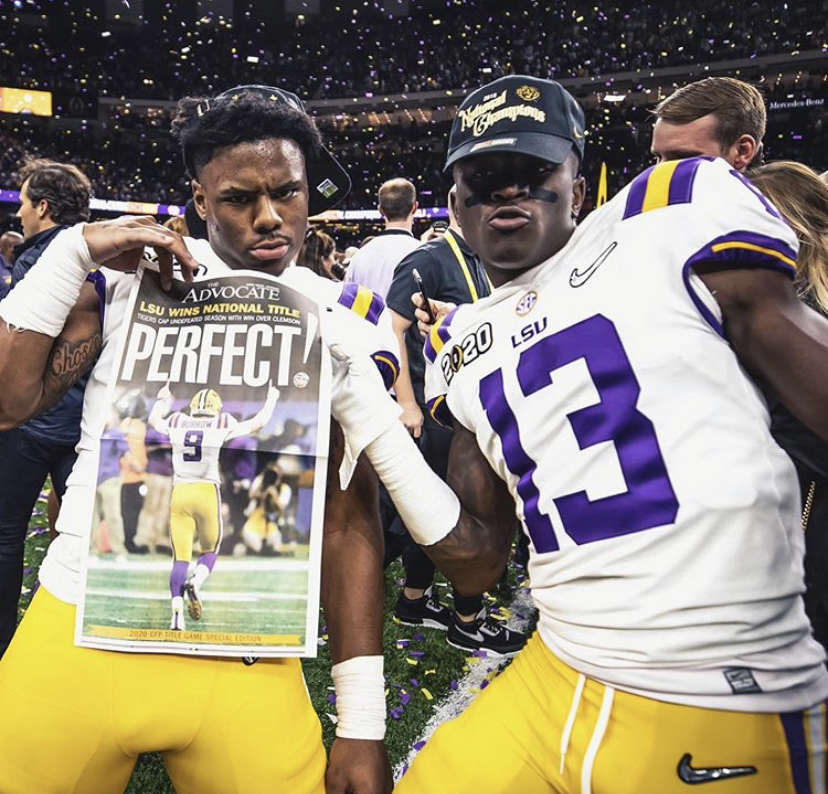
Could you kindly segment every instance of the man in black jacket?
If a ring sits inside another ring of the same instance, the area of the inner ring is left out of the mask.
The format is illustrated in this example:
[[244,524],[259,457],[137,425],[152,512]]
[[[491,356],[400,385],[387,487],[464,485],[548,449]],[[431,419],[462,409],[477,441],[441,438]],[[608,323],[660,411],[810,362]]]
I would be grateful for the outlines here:
[[[46,479],[50,474],[55,492],[60,499],[76,457],[75,448],[80,436],[80,420],[86,380],[84,376],[50,409],[19,427],[0,434],[0,658],[5,651],[14,632],[17,620],[17,608],[22,582],[24,540],[31,514]],[[45,160],[31,160],[21,171],[21,205],[17,215],[21,221],[24,239],[15,249],[15,259],[12,274],[12,287],[22,279],[61,230],[90,217],[91,186],[86,176],[74,166]]]

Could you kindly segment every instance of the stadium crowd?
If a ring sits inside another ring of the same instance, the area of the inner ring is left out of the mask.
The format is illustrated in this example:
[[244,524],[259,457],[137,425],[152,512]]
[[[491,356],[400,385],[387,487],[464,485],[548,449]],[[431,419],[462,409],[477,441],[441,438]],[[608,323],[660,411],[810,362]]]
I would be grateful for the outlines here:
[[[91,179],[95,196],[118,200],[184,204],[189,192],[180,155],[163,126],[169,123],[168,112],[152,118],[135,113],[118,115],[107,123],[60,125],[52,121],[17,115],[0,116],[0,173],[7,176],[2,188],[12,188],[13,176],[25,155],[35,155],[78,164]],[[354,185],[344,208],[359,209],[372,208],[378,182],[387,176],[402,174],[417,183],[420,207],[442,206],[450,183],[442,169],[450,121],[418,121],[361,126],[353,122],[346,126],[322,115],[318,121],[326,139],[347,168]],[[609,167],[611,191],[616,192],[652,160],[649,138],[654,102],[643,98],[597,103],[586,111],[588,146],[594,156],[585,163],[584,171],[590,192],[589,207],[602,161]],[[770,109],[765,148],[766,159],[800,158],[820,169],[828,168],[828,126],[825,122],[828,81],[804,77],[795,83],[781,83],[762,89]],[[785,108],[784,102],[808,99],[813,105]],[[772,109],[777,102],[784,106]]]
[[230,85],[245,83],[271,84],[275,73],[307,100],[465,88],[507,73],[543,74],[551,78],[577,77],[822,49],[826,41],[826,20],[820,0],[739,3],[732,7],[710,0],[688,5],[679,1],[596,5],[518,0],[504,12],[498,1],[450,2],[435,9],[416,9],[404,18],[392,18],[370,3],[352,10],[343,7],[321,18],[271,21],[239,13],[232,27],[207,18],[207,25],[185,17],[171,3],[159,12],[166,24],[152,26],[108,25],[90,9],[64,0],[48,10],[54,25],[19,24],[20,16],[37,16],[37,5],[31,2],[8,5],[0,12],[0,76],[7,84],[63,90],[70,95],[176,99],[184,94],[212,93]]

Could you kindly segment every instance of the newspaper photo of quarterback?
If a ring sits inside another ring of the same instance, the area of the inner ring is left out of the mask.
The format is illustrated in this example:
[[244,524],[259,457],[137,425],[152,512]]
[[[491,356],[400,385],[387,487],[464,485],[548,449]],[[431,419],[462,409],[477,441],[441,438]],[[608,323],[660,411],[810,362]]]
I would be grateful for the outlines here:
[[[150,427],[168,436],[172,447],[174,480],[170,519],[170,536],[174,562],[170,577],[172,615],[170,629],[184,631],[184,595],[190,617],[197,621],[202,618],[201,588],[213,571],[222,539],[222,517],[220,491],[219,454],[225,442],[237,437],[254,434],[263,428],[272,416],[280,393],[270,382],[266,403],[258,413],[242,422],[222,410],[222,400],[214,389],[201,389],[191,400],[188,413],[179,412],[169,415],[173,402],[172,393],[168,385],[163,386],[148,421]],[[201,550],[193,573],[189,574],[194,539],[198,540]]]
[[[158,553],[113,560],[90,544],[77,628],[80,643],[95,648],[149,642],[168,649],[185,642],[188,649],[210,653],[245,652],[309,655],[316,644],[322,509],[328,451],[328,367],[320,336],[320,307],[316,302],[268,276],[244,271],[195,281],[192,286],[176,279],[169,291],[162,290],[158,273],[147,263],[140,269],[127,309],[127,321],[112,389],[113,405],[147,405],[147,415],[127,418],[134,438],[137,426],[166,442],[171,452],[172,484],[167,522],[173,567]],[[298,530],[301,539],[291,560],[225,557],[214,577],[224,536],[242,527],[226,527],[222,501],[221,452],[243,437],[259,471],[279,459],[296,457],[273,432],[277,424],[302,417],[311,426],[303,441],[310,454],[301,456],[309,470],[293,497],[305,505]],[[108,459],[105,449],[120,442],[126,419],[116,412],[102,436],[102,462]],[[171,616],[163,613],[162,580],[167,567]],[[205,616],[201,590],[211,576],[209,615]],[[100,536],[99,526],[93,526],[92,539]],[[185,624],[185,603],[192,623]]]

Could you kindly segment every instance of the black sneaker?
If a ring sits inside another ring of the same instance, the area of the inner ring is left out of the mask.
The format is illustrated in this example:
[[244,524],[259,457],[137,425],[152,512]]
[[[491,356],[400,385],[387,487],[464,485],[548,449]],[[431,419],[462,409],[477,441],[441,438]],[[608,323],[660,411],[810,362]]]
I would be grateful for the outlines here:
[[447,642],[454,647],[471,652],[481,650],[499,655],[512,656],[522,649],[528,640],[528,635],[508,629],[505,625],[491,618],[484,607],[473,622],[466,623],[455,618],[449,628]]
[[453,621],[451,611],[433,597],[430,586],[421,598],[412,600],[407,598],[401,591],[394,612],[394,616],[401,624],[439,629],[444,631],[448,630]]

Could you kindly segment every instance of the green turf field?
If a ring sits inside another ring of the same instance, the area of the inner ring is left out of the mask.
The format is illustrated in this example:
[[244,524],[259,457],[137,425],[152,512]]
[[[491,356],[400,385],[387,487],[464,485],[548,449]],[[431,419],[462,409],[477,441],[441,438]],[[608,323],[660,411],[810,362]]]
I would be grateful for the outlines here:
[[[386,741],[392,765],[399,769],[419,740],[436,707],[454,692],[463,676],[472,668],[482,668],[485,683],[497,674],[498,662],[468,656],[446,644],[444,632],[432,630],[422,630],[397,624],[389,618],[385,628],[384,650],[387,685],[388,728]],[[324,616],[320,614],[320,641],[318,658],[302,662],[313,704],[322,722],[325,745],[329,748],[334,738],[334,724],[329,715],[335,714],[332,695],[330,672],[331,663],[325,638]],[[39,566],[48,545],[48,534],[45,528],[45,502],[40,501],[32,520],[26,546],[24,587],[20,611],[21,617],[29,602]],[[174,794],[159,754],[149,754],[140,756],[126,794]],[[391,615],[397,596],[401,567],[395,563],[387,572],[385,587],[385,615]],[[444,583],[438,582],[437,592],[446,603],[450,603]],[[497,612],[502,601],[494,597],[490,606]],[[496,594],[511,600],[512,591]],[[169,571],[157,573],[164,581]],[[168,601],[162,603],[168,618]],[[147,572],[127,574],[144,577]],[[205,611],[210,602],[205,596]]]
[[[274,636],[284,635],[285,640],[274,644],[298,647],[304,642],[307,622],[307,561],[287,558],[223,557],[218,558],[212,574],[201,592],[203,615],[199,622],[189,621],[186,627],[189,632],[197,631],[205,635],[202,641],[209,642],[211,633]],[[87,583],[87,605],[84,614],[84,632],[94,636],[114,636],[107,629],[123,632],[135,631],[146,637],[146,632],[169,629],[170,620],[170,602],[169,579],[172,561],[168,555],[132,555],[121,561],[93,558],[90,562]],[[171,640],[167,637],[158,637],[159,641]]]

